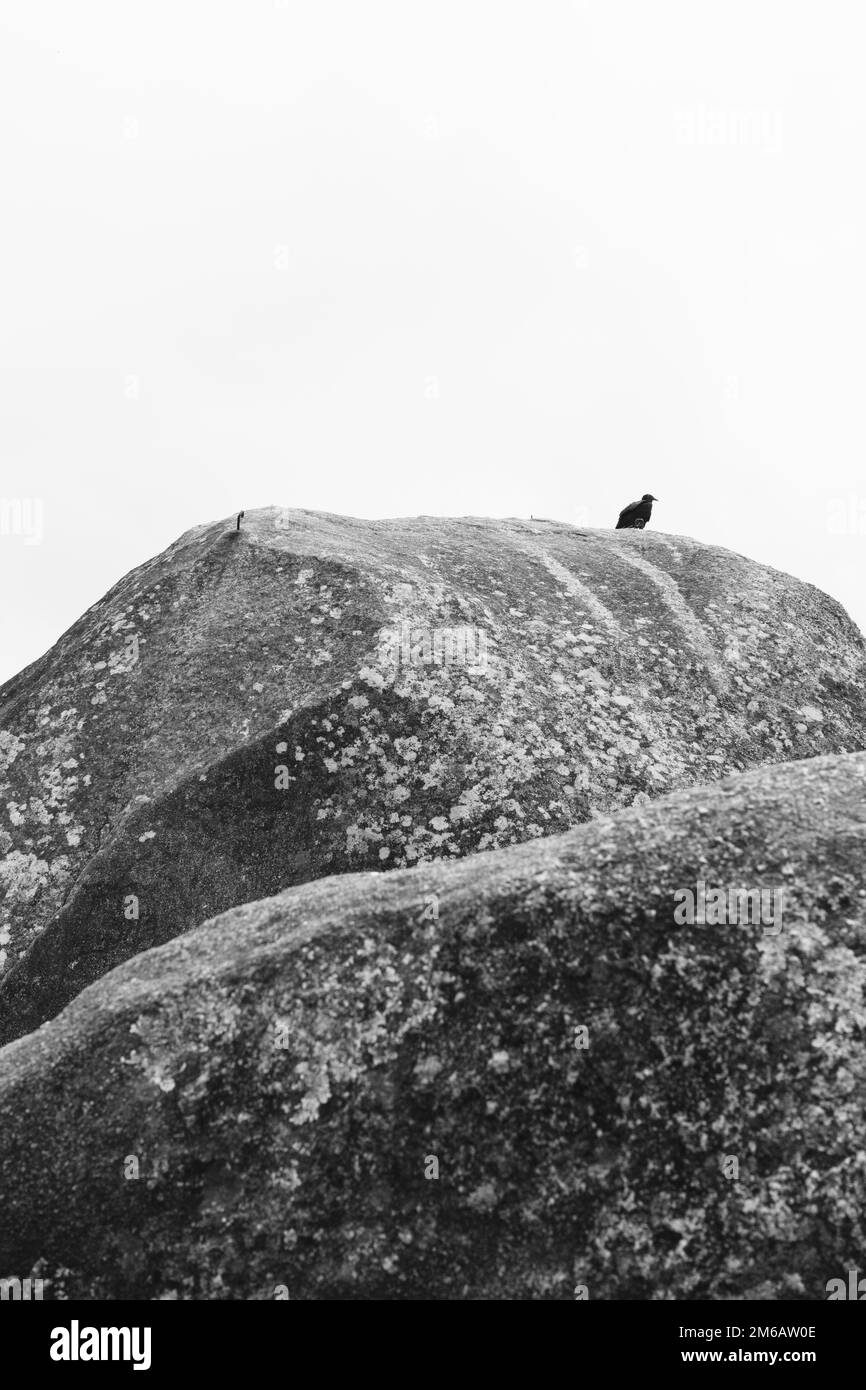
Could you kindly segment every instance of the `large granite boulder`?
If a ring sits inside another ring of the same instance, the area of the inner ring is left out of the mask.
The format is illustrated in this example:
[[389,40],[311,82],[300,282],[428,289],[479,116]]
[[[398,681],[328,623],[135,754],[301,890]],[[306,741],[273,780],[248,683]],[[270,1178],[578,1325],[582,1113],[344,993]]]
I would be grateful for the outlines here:
[[866,747],[866,662],[862,637],[838,605],[815,588],[729,552],[653,532],[585,530],[551,522],[429,519],[372,522],[270,508],[189,532],[165,553],[129,574],[45,655],[0,692],[0,1043],[33,1029],[115,964],[197,925],[211,914],[323,875],[415,865],[548,836],[610,811],[751,766]]
[[[866,872],[866,754],[765,767],[593,820],[558,836],[415,869],[334,876],[237,908],[123,964],[81,993],[59,1016],[0,1052],[0,1275],[44,1277],[47,1297],[295,1299],[825,1299],[826,1283],[863,1259],[866,1198]],[[782,893],[758,922],[683,923],[682,903],[713,890]],[[687,697],[672,680],[668,699],[686,721]],[[842,718],[840,692],[825,707],[825,724]],[[620,572],[608,547],[604,573]]]

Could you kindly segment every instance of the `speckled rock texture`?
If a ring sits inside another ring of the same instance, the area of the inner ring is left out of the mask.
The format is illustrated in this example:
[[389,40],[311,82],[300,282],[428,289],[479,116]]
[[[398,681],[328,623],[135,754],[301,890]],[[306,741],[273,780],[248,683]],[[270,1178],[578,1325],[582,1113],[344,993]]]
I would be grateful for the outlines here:
[[327,874],[417,865],[548,836],[610,811],[752,766],[866,747],[866,662],[862,637],[836,602],[807,584],[720,549],[653,532],[584,530],[552,522],[428,518],[375,522],[270,508],[194,530],[120,582],[40,660],[0,690],[0,1043],[36,1027],[111,967],[230,907]]
[[[57,1019],[3,1050],[0,1071],[0,1271],[46,1278],[46,1297],[260,1299],[572,1299],[579,1287],[592,1299],[824,1299],[826,1282],[862,1260],[866,1203],[866,754],[773,765],[594,820],[559,836],[418,869],[330,877],[236,909],[120,966],[81,994]],[[781,925],[677,925],[675,895],[697,884],[783,890]]]

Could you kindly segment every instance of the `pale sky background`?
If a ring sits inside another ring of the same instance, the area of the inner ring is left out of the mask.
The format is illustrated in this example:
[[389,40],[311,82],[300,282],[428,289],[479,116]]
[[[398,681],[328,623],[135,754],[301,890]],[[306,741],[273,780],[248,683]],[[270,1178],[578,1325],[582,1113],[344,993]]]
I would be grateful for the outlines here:
[[856,0],[584,0],[427,0],[103,0],[0,0],[0,500],[43,506],[42,543],[30,545],[10,506],[0,539],[0,681],[37,657],[123,574],[197,524],[268,503],[370,517],[424,514],[550,517],[612,526],[621,507],[647,490],[659,495],[651,526],[717,543],[821,585],[866,628],[866,247],[864,9]]

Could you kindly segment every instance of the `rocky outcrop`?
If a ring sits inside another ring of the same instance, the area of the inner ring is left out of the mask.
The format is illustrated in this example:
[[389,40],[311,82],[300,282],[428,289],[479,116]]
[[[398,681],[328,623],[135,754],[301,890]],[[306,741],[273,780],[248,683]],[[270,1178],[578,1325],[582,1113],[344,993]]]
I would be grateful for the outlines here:
[[[824,1299],[826,1282],[862,1259],[865,1199],[866,754],[764,768],[594,820],[563,835],[414,870],[334,876],[234,910],[126,963],[83,992],[59,1017],[3,1050],[0,1087],[0,1272],[48,1279],[46,1296],[99,1298],[572,1299],[577,1285],[593,1299]],[[770,924],[679,925],[675,907],[699,880],[714,888],[784,891]]]
[[117,963],[196,926],[209,915],[323,875],[416,865],[549,836],[608,812],[752,766],[866,747],[866,664],[862,637],[836,603],[810,586],[728,552],[651,532],[588,531],[549,522],[429,519],[371,522],[273,508],[246,514],[240,533],[228,521],[197,529],[124,579],[40,660],[0,690],[0,1043],[34,1028]]

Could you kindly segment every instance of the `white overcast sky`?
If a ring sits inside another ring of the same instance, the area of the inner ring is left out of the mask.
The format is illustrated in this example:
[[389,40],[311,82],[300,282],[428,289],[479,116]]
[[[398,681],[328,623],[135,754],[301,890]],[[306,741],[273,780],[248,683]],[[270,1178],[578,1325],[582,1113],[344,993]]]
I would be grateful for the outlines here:
[[584,0],[394,0],[73,0],[0,0],[0,500],[30,504],[31,536],[8,505],[0,545],[0,680],[37,657],[119,577],[195,524],[268,503],[370,517],[427,514],[548,517],[611,526],[620,508],[646,490],[658,495],[652,526],[724,545],[822,586],[866,627],[866,285],[864,7],[855,0]]

